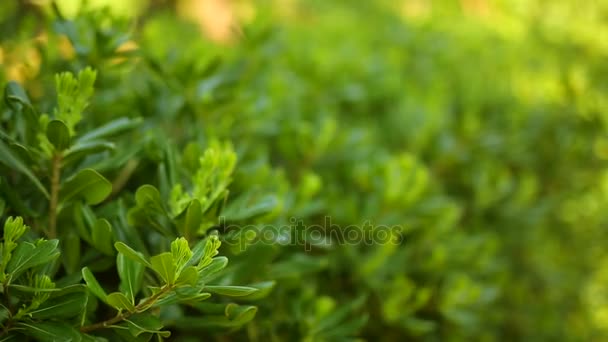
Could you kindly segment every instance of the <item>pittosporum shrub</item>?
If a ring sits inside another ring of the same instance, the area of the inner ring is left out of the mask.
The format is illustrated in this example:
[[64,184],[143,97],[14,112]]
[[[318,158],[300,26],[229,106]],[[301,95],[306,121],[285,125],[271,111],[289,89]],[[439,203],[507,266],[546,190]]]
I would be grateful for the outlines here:
[[[525,15],[490,0],[487,13],[465,1],[400,7],[386,1],[295,1],[288,4],[242,2],[258,9],[256,19],[244,24],[232,46],[214,43],[201,36],[199,28],[158,3],[142,13],[135,24],[109,10],[85,7],[68,19],[60,6],[5,1],[0,6],[0,78],[4,91],[0,112],[0,340],[81,341],[215,340],[274,341],[422,340],[427,341],[513,340],[538,341],[603,339],[606,335],[607,276],[602,270],[608,259],[602,244],[608,203],[606,119],[608,111],[606,51],[602,36],[577,30],[578,24],[557,31],[551,20],[568,13],[575,0],[547,4],[554,12],[534,14],[539,1],[531,1]],[[608,9],[595,1],[583,8],[596,14]],[[593,21],[596,31],[606,33],[605,26]]]

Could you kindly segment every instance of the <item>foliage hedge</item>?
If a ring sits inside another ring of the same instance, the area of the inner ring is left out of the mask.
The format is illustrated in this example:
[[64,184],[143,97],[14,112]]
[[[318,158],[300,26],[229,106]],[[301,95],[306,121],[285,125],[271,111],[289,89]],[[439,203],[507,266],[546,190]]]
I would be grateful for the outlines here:
[[296,1],[288,14],[275,4],[259,3],[255,20],[243,25],[238,42],[227,46],[204,39],[196,26],[163,8],[143,15],[136,24],[106,10],[84,10],[67,19],[58,7],[23,6],[11,1],[0,4],[0,77],[5,97],[0,106],[0,218],[4,227],[0,255],[0,340],[81,341],[215,340],[276,341],[420,340],[425,341],[588,341],[605,339],[608,326],[604,242],[608,204],[607,143],[608,79],[606,25],[594,20],[592,33],[571,25],[557,29],[552,20],[562,14],[581,24],[571,9],[607,15],[608,7],[597,2],[556,1],[544,13],[538,0],[523,14],[504,4],[501,18],[472,19],[453,2],[444,2],[427,18],[404,16],[394,3],[382,1]]

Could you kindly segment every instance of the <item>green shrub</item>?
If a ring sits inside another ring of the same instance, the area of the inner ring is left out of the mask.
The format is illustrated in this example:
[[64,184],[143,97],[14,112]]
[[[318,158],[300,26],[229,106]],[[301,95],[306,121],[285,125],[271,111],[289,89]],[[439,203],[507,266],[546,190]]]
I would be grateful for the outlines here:
[[[106,10],[85,10],[68,20],[55,8],[0,5],[3,68],[4,100],[0,107],[0,217],[4,225],[0,264],[1,340],[81,341],[202,340],[292,341],[407,340],[443,341],[496,340],[589,340],[606,338],[607,331],[603,242],[608,199],[606,120],[608,111],[606,49],[593,35],[568,29],[555,31],[548,16],[527,16],[502,8],[501,24],[518,21],[525,31],[502,29],[468,17],[453,2],[438,5],[430,18],[405,19],[391,2],[296,1],[297,14],[285,14],[277,7],[258,4],[258,18],[244,27],[241,40],[230,47],[202,39],[197,27],[164,9],[144,15],[136,27]],[[558,13],[568,13],[565,0],[550,7]],[[39,65],[20,63],[23,56],[34,56]],[[595,4],[590,9],[606,12],[606,6]]]

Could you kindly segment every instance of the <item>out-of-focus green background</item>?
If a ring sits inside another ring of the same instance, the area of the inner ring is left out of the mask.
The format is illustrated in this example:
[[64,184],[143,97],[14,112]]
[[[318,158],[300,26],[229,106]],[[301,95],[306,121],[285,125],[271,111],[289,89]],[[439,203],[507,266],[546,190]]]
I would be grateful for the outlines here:
[[[277,289],[261,303],[259,313],[247,328],[226,339],[267,341],[335,341],[354,336],[368,340],[483,341],[606,341],[608,335],[608,0],[276,0],[272,1],[222,0],[90,0],[85,9],[110,8],[104,14],[85,21],[80,0],[56,0],[62,14],[77,21],[81,46],[51,33],[40,21],[52,12],[48,1],[27,2],[3,1],[0,7],[2,25],[0,53],[0,80],[15,79],[25,84],[32,97],[41,102],[54,71],[91,65],[99,70],[101,78],[95,106],[108,109],[106,116],[135,115],[157,118],[178,141],[183,137],[201,136],[231,141],[240,156],[233,187],[235,194],[254,188],[276,196],[281,204],[261,223],[282,224],[294,216],[314,225],[328,215],[341,226],[366,222],[404,226],[405,232],[399,244],[363,246],[316,246],[312,253],[288,246],[258,256],[256,248],[233,257],[261,279],[277,279]],[[129,33],[118,49],[146,51],[139,58],[159,64],[168,85],[162,84],[135,61],[131,69],[111,74],[121,58],[107,59],[97,38],[89,34],[88,24]],[[216,57],[223,61],[214,78],[208,78],[206,66]],[[42,44],[53,57],[53,64],[34,47]],[[350,307],[356,298],[364,298],[364,305]]]

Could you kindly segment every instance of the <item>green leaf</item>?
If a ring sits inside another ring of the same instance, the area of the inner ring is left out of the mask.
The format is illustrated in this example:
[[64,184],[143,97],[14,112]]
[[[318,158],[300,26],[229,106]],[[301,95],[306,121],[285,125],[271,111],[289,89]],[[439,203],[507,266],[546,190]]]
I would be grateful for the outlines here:
[[30,268],[40,265],[49,263],[59,256],[59,252],[57,248],[58,240],[41,240],[34,244],[27,242],[23,242],[19,243],[13,254],[11,259],[7,266],[7,272],[11,273],[12,277],[17,278],[21,273]]
[[277,197],[273,195],[266,195],[259,199],[258,200],[255,192],[249,192],[243,195],[242,195],[235,200],[230,201],[230,202],[222,212],[227,221],[238,221],[255,218],[271,212],[279,205],[279,201]]
[[176,266],[174,261],[173,256],[170,252],[167,252],[154,256],[150,259],[150,262],[154,271],[168,284],[173,284],[176,276]]
[[13,153],[7,145],[0,138],[0,163],[1,163],[25,175],[44,196],[48,199],[50,198],[49,193],[39,180],[25,164],[15,155]]
[[133,302],[129,300],[126,295],[120,292],[116,292],[109,294],[107,297],[107,303],[112,306],[118,310],[125,310],[129,312],[133,312],[135,309]]
[[95,140],[109,137],[117,134],[134,128],[141,124],[142,120],[141,118],[137,118],[133,119],[124,117],[114,120],[94,129],[89,131],[78,138],[77,140],[79,143],[86,142],[90,142]]
[[46,135],[50,143],[54,146],[57,151],[62,151],[68,148],[70,144],[70,135],[68,127],[60,120],[51,120],[47,126]]
[[178,274],[184,266],[188,263],[192,256],[192,252],[189,247],[188,241],[182,237],[175,240],[171,243],[171,253],[176,266],[177,272]]
[[239,305],[231,303],[226,306],[225,313],[230,320],[243,322],[245,321],[249,321],[253,319],[257,311],[257,307],[253,306],[247,306]]
[[55,118],[64,121],[69,130],[71,136],[75,135],[75,126],[81,121],[83,111],[88,105],[88,101],[93,93],[93,87],[96,77],[96,71],[88,67],[79,72],[77,78],[71,73],[67,72],[60,73],[55,76],[55,81],[57,96],[57,106],[54,112]]
[[64,156],[63,160],[64,164],[69,164],[79,159],[87,156],[93,154],[108,150],[115,150],[116,146],[114,143],[103,141],[87,141],[85,142],[78,142],[74,144],[68,149],[64,152]]
[[82,271],[83,278],[90,292],[94,294],[98,298],[105,303],[108,303],[107,298],[107,294],[98,282],[92,272],[85,266]]
[[225,257],[215,257],[209,265],[201,269],[199,272],[202,281],[207,282],[215,278],[216,275],[227,266],[229,260]]
[[249,284],[248,287],[256,288],[258,291],[249,295],[239,298],[239,300],[245,300],[249,301],[258,300],[263,298],[269,295],[270,293],[274,288],[277,282],[273,281],[265,281],[267,282],[262,282],[253,284]]
[[193,199],[190,203],[185,213],[183,221],[180,226],[182,235],[188,238],[194,236],[199,229],[201,225],[203,220],[202,213],[202,208],[198,199]]
[[150,185],[143,185],[137,189],[135,196],[136,202],[138,206],[145,208],[152,209],[159,212],[165,212],[163,208],[160,194],[158,190],[154,186]]
[[128,325],[128,328],[132,335],[136,337],[144,333],[158,334],[162,337],[167,338],[171,335],[170,331],[162,331],[163,326],[161,320],[157,317],[151,314],[147,313],[140,314],[134,315],[125,320]]
[[235,304],[228,304],[224,310],[224,315],[206,315],[203,317],[183,317],[175,321],[173,325],[177,328],[189,331],[207,331],[210,329],[227,329],[238,328],[251,321],[255,316],[257,312],[257,307],[253,306],[245,306],[241,307]]
[[117,268],[120,280],[119,290],[124,293],[133,302],[135,301],[135,297],[142,287],[145,266],[133,260],[126,257],[123,253],[118,253],[117,258]]
[[6,85],[4,91],[4,100],[8,107],[13,111],[18,113],[20,112],[24,114],[27,125],[27,130],[30,136],[34,138],[35,133],[38,128],[38,115],[27,94],[20,84],[10,80]]
[[225,296],[232,297],[238,297],[250,295],[254,293],[260,291],[257,289],[252,287],[240,286],[213,286],[205,286],[204,290],[213,293]]
[[177,280],[176,281],[176,285],[186,285],[195,286],[197,283],[199,276],[199,274],[197,268],[193,266],[189,266],[182,270]]
[[101,175],[92,169],[84,169],[69,179],[66,183],[62,185],[60,193],[60,198],[63,203],[67,202],[74,198],[83,198],[89,205],[97,204],[103,201],[112,192],[112,184]]
[[62,240],[61,242],[62,260],[66,268],[67,273],[71,274],[78,271],[81,261],[81,256],[80,239],[78,235],[72,233],[68,233]]
[[65,341],[78,342],[82,341],[82,335],[74,328],[66,323],[60,322],[38,322],[34,323],[24,322],[17,322],[14,327],[24,334],[35,339],[36,341],[45,342],[50,342]]
[[112,247],[112,242],[113,236],[111,224],[105,219],[98,219],[95,223],[91,228],[91,235],[92,243],[98,250],[107,255],[114,255],[114,250]]
[[65,319],[75,317],[82,314],[86,310],[88,299],[86,292],[82,291],[65,294],[67,295],[53,297],[45,302],[37,309],[30,312],[32,318],[37,319]]
[[4,95],[4,99],[8,107],[12,110],[17,110],[21,109],[17,106],[21,106],[29,108],[33,110],[32,104],[27,94],[20,84],[14,81],[10,81],[5,85]]
[[134,261],[147,267],[148,267],[152,268],[152,265],[145,258],[142,253],[138,252],[134,250],[130,247],[122,242],[116,242],[114,245],[117,251],[121,253],[126,257]]

